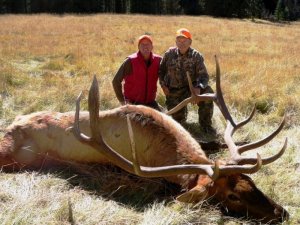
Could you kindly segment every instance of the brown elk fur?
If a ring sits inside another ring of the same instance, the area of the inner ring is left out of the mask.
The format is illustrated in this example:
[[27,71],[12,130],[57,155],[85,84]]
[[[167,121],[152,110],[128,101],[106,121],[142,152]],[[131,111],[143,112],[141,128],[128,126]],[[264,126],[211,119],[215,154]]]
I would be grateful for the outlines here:
[[[129,150],[130,146],[127,128],[126,115],[129,114],[131,118],[141,165],[154,167],[159,166],[194,163],[207,164],[211,163],[199,146],[199,145],[190,135],[187,131],[165,114],[159,113],[153,109],[142,106],[133,106],[129,105],[110,110],[100,112],[100,117],[102,121],[103,136],[107,143],[128,159],[132,161],[132,156]],[[57,159],[62,161],[74,161],[82,163],[88,162],[92,162],[104,164],[109,163],[101,154],[90,147],[81,143],[75,139],[72,133],[67,128],[73,126],[74,118],[74,112],[59,113],[57,112],[39,112],[17,117],[15,121],[7,128],[6,133],[0,144],[0,165],[5,170],[17,169],[17,166],[27,168],[38,168],[46,165],[51,166],[51,159]],[[82,131],[90,136],[89,120],[89,116],[87,112],[81,112],[80,125]],[[186,183],[186,175],[182,175],[182,179],[178,176],[165,179],[181,184]]]
[[[140,165],[150,167],[187,164],[214,164],[207,157],[199,145],[184,128],[170,117],[164,114],[147,107],[128,105],[99,113],[101,124],[101,133],[106,143],[112,148],[127,159],[133,161],[126,117],[130,117],[135,137],[135,142]],[[74,125],[74,112],[61,113],[57,112],[38,112],[27,115],[20,116],[6,129],[6,133],[0,143],[0,166],[3,171],[10,171],[29,168],[36,169],[55,166],[70,161],[80,163],[92,163],[107,164],[111,163],[101,153],[101,149],[97,150],[77,140],[69,128]],[[186,174],[180,174],[175,176],[164,177],[169,181],[181,185],[182,189],[187,191],[178,197],[178,201],[189,202],[197,202],[213,196],[230,210],[241,212],[245,215],[252,214],[255,218],[279,221],[288,217],[288,213],[281,207],[260,192],[248,176],[240,174],[220,177],[214,181],[208,175]],[[88,112],[81,112],[79,121],[81,131],[87,135],[91,135]],[[245,202],[238,204],[228,199],[230,192]],[[264,208],[263,210],[259,207],[260,203]],[[250,198],[258,200],[253,202]],[[279,212],[274,215],[273,211]],[[253,210],[248,213],[248,209]]]

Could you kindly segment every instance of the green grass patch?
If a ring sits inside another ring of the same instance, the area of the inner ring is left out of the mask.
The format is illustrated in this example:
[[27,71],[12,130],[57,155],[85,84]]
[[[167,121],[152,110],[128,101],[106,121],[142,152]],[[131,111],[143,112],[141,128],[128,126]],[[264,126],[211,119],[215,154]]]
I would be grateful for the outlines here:
[[64,62],[60,60],[51,60],[43,66],[40,68],[43,69],[56,71],[60,71],[64,70]]

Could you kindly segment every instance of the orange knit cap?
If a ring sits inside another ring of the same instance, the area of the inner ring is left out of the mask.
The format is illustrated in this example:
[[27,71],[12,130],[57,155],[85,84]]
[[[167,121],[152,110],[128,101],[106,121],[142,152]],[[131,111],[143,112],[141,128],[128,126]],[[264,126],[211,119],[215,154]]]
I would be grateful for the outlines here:
[[152,45],[152,37],[148,35],[141,35],[138,39],[138,46],[142,40],[146,39],[150,41]]

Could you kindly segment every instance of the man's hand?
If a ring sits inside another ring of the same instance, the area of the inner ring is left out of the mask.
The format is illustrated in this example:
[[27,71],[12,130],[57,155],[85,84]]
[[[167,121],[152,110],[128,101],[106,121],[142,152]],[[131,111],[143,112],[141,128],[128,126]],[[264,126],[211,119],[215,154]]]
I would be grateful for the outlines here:
[[195,95],[200,95],[200,91],[201,89],[197,87],[196,89],[194,86],[193,90]]
[[162,85],[162,89],[166,97],[167,96],[170,94],[169,88],[168,90],[168,87],[164,86],[163,87]]
[[[194,95],[200,95],[200,88],[195,88],[194,86],[193,91]],[[192,104],[198,104],[199,102],[199,100],[193,99],[191,101]]]

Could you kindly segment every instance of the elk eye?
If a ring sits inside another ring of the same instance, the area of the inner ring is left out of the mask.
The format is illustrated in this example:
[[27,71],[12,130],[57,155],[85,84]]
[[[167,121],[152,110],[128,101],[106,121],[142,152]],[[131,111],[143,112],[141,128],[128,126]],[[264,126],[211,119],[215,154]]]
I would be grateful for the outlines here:
[[240,200],[236,195],[230,194],[229,193],[228,198],[229,200],[234,201],[240,201]]

